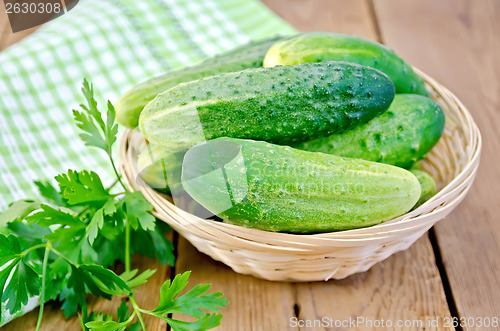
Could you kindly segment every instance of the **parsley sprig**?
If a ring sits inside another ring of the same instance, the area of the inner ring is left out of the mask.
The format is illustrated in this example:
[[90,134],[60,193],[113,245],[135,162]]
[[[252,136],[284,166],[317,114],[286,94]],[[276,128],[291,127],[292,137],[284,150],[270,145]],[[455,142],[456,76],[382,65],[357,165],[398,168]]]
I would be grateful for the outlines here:
[[[105,119],[98,109],[92,86],[84,79],[82,91],[87,103],[81,105],[81,111],[74,110],[73,114],[78,127],[82,130],[80,136],[86,145],[96,147],[105,151],[116,176],[116,183],[106,188],[96,172],[70,170],[55,177],[56,187],[47,182],[35,182],[42,197],[38,200],[22,200],[14,202],[0,216],[0,225],[7,229],[0,234],[0,285],[2,306],[12,314],[21,311],[31,297],[39,296],[40,308],[37,326],[39,331],[43,315],[43,304],[51,299],[60,301],[66,317],[79,312],[82,330],[145,330],[143,315],[151,315],[166,321],[175,330],[206,330],[218,326],[222,317],[218,312],[220,308],[226,306],[227,302],[220,292],[207,294],[210,285],[200,283],[184,294],[180,295],[187,285],[190,272],[177,275],[172,281],[166,281],[161,288],[158,307],[149,311],[138,306],[134,296],[135,288],[146,283],[156,270],[146,270],[139,274],[137,269],[131,271],[130,256],[136,254],[156,258],[160,263],[174,265],[173,245],[163,234],[171,230],[164,222],[157,222],[151,213],[152,207],[140,192],[132,192],[124,185],[116,168],[112,153],[118,130],[113,105],[108,101]],[[88,312],[85,298],[87,294],[109,299],[113,296],[128,296],[131,308],[124,300],[118,308],[116,321],[109,315],[98,312]],[[196,317],[195,322],[185,322],[171,317],[174,312]],[[126,271],[119,275],[110,269],[118,261],[124,262]],[[113,186],[119,182],[123,192],[114,193]]]

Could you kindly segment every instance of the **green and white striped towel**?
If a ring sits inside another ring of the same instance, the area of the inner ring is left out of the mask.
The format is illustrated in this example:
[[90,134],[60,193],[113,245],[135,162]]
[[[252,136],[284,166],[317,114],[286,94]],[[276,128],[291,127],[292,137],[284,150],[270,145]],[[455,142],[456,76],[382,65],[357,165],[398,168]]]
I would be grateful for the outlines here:
[[[80,2],[74,9],[57,19],[48,23],[27,38],[0,53],[0,212],[13,200],[37,196],[33,181],[37,179],[48,179],[67,169],[92,169],[105,178],[112,179],[105,156],[82,145],[70,111],[83,102],[80,91],[81,83],[84,77],[94,84],[97,99],[103,104],[108,99],[113,102],[125,91],[138,82],[165,72],[198,62],[205,58],[247,42],[251,39],[259,39],[270,35],[295,33],[294,29],[256,0],[86,0]],[[26,310],[32,309],[37,301],[33,298]],[[3,322],[16,316],[3,316]]]

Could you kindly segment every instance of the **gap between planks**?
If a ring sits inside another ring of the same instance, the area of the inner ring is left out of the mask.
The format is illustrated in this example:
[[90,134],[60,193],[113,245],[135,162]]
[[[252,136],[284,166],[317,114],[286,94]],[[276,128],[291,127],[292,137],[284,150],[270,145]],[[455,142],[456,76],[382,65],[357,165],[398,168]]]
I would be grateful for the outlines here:
[[[429,230],[429,239],[434,253],[436,265],[437,269],[438,268],[441,279],[443,285],[443,289],[446,299],[450,313],[452,317],[458,317],[458,314],[456,305],[451,289],[448,276],[444,267],[441,254],[438,243],[436,239],[434,227]],[[375,33],[377,37],[377,41],[385,44],[382,34],[381,29],[377,15],[374,2],[375,0],[366,0],[367,2],[374,27]],[[461,326],[457,326],[455,330],[461,330]]]
[[[172,272],[180,272],[188,268],[194,270],[190,284],[213,281],[212,292],[230,288],[229,294],[240,291],[242,302],[253,304],[247,307],[236,300],[231,301],[229,307],[223,310],[224,315],[223,324],[219,329],[234,330],[232,321],[239,318],[247,320],[249,324],[239,324],[240,330],[253,329],[267,330],[262,321],[287,328],[287,319],[297,313],[303,318],[318,316],[317,311],[311,311],[311,307],[327,309],[322,313],[331,315],[335,311],[324,307],[325,302],[332,308],[338,305],[347,310],[346,314],[375,311],[376,316],[382,316],[392,309],[397,314],[399,299],[403,299],[409,294],[392,289],[396,283],[387,284],[386,280],[395,275],[400,277],[403,291],[410,281],[420,274],[423,268],[412,269],[414,264],[407,264],[410,259],[423,258],[422,264],[428,268],[432,265],[433,255],[429,254],[429,241],[425,236],[408,250],[398,254],[379,264],[366,273],[359,274],[342,281],[331,281],[327,283],[296,284],[267,282],[250,277],[236,274],[226,267],[197,252],[182,237],[177,247],[181,250],[179,267]],[[380,34],[377,30],[370,13],[370,4],[364,1],[352,0],[348,2],[335,0],[318,1],[314,0],[307,3],[300,3],[296,1],[282,1],[266,0],[265,2],[301,30],[320,30],[342,32],[360,35],[379,41]],[[413,296],[406,298],[411,305],[402,305],[412,311],[430,312],[444,315],[449,314],[443,305],[440,286],[436,276],[436,270],[430,268],[429,278],[433,285],[432,292],[427,292],[417,280],[417,288],[407,288]],[[419,302],[415,307],[415,296],[426,294],[432,296],[437,295],[438,303],[434,309],[425,302]],[[351,300],[362,297],[368,293],[373,293],[367,297],[378,300],[379,304],[355,302],[354,306],[348,305],[344,308],[346,299]],[[394,300],[395,305],[391,308],[384,304],[385,300]],[[281,316],[268,316],[273,313],[281,312]],[[340,301],[336,301],[331,294],[336,294]],[[421,293],[411,293],[412,289]],[[158,325],[158,329],[166,329]],[[171,274],[165,270],[165,275]],[[326,300],[321,295],[327,295]],[[384,296],[390,294],[389,299]]]
[[[427,0],[375,0],[374,4],[377,11],[384,40],[410,62],[435,78],[454,92],[469,109],[482,134],[483,147],[480,166],[474,184],[465,199],[446,219],[435,226],[435,238],[441,254],[443,263],[456,306],[458,316],[466,318],[499,317],[500,307],[500,258],[500,223],[498,217],[500,210],[500,175],[498,147],[500,143],[500,118],[497,113],[500,108],[500,64],[497,57],[500,52],[500,40],[497,35],[500,30],[500,2],[495,0],[443,0],[439,1]],[[474,330],[474,326],[463,328]]]
[[[230,302],[227,308],[222,310],[224,317],[218,330],[298,330],[290,325],[290,318],[296,316],[304,320],[312,320],[324,317],[341,319],[360,316],[369,318],[400,319],[423,319],[450,316],[448,307],[432,247],[427,235],[423,237],[407,250],[396,254],[385,261],[376,265],[367,272],[352,276],[344,280],[301,284],[270,282],[235,273],[226,266],[196,251],[194,247],[183,238],[179,239],[179,256],[175,271],[192,270],[191,284],[204,283],[212,283],[212,291],[222,291]],[[374,5],[365,0],[311,0],[306,2],[297,0],[263,0],[269,7],[298,29],[304,31],[320,30],[354,34],[374,40],[380,40],[381,34],[376,25]],[[324,330],[324,328],[304,328],[308,330]]]

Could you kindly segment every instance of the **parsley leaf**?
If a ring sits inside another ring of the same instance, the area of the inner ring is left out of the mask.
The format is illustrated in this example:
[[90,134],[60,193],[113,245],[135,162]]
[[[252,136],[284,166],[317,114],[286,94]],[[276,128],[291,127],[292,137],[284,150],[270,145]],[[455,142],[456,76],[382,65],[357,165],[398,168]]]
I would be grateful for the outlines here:
[[59,224],[63,226],[76,226],[82,223],[80,219],[75,215],[68,210],[68,212],[64,211],[60,209],[56,209],[43,203],[40,207],[41,210],[27,217],[26,220],[31,223],[37,223],[41,226],[46,227],[56,224]]
[[156,255],[156,259],[162,264],[168,263],[168,265],[173,266],[175,263],[174,247],[171,241],[166,238],[162,232],[157,224],[156,228],[152,231],[147,231],[150,237],[154,247]]
[[0,234],[0,266],[4,265],[7,262],[17,257],[20,252],[20,247],[18,238],[16,236],[12,235],[7,236]]
[[97,108],[97,103],[94,97],[94,91],[92,85],[85,80],[84,79],[82,90],[82,92],[87,102],[87,105],[79,105],[84,111],[83,113],[73,109],[73,114],[78,127],[84,132],[80,134],[81,139],[85,142],[86,145],[100,148],[104,150],[109,154],[111,153],[111,147],[116,140],[116,135],[118,131],[118,126],[115,122],[115,110],[112,104],[108,101],[108,108],[106,116],[106,122],[102,119],[102,115]]
[[[118,322],[112,320],[112,316],[105,314],[101,312],[97,313],[92,312],[88,317],[83,319],[82,323],[85,327],[86,330],[102,330],[106,331],[115,330],[125,330],[130,323],[129,317],[130,319],[129,308],[124,300],[117,309],[117,314]],[[138,323],[135,323],[129,326],[129,331],[141,330],[141,329]]]
[[117,314],[118,322],[123,322],[127,320],[130,316],[129,312],[129,308],[126,303],[125,301],[122,301],[120,305],[117,309]]
[[48,182],[36,181],[34,183],[38,188],[41,196],[42,196],[51,202],[58,206],[65,206],[68,205],[64,202],[60,192],[57,191],[52,184]]
[[128,321],[122,322],[121,323],[111,320],[107,321],[91,321],[86,323],[85,326],[89,328],[90,330],[95,331],[99,330],[108,331],[121,331],[125,330],[128,324]]
[[[77,269],[83,273],[83,278],[87,287],[89,287],[90,292],[97,296],[92,290],[95,290],[94,286],[104,293],[114,295],[127,295],[131,293],[131,289],[124,280],[117,275],[112,271],[108,269],[98,265],[80,265]],[[98,290],[96,293],[100,293]]]
[[76,311],[77,307],[86,307],[85,297],[86,289],[92,294],[99,297],[103,297],[107,299],[111,299],[111,295],[127,295],[131,293],[131,291],[127,284],[120,277],[110,270],[98,265],[82,265],[78,266],[71,264],[71,273],[66,286],[66,289],[63,295],[64,302],[63,307],[66,313],[72,313]]
[[90,329],[85,326],[87,322],[95,321],[112,321],[113,317],[110,315],[103,312],[92,312],[88,315],[87,307],[83,307],[82,310],[82,315],[79,315],[83,331],[84,330],[88,330]]
[[218,312],[219,307],[226,307],[228,300],[222,297],[222,293],[218,292],[210,294],[205,294],[211,286],[207,284],[200,284],[195,286],[188,292],[182,296],[177,297],[183,289],[187,286],[190,273],[189,271],[182,274],[176,275],[172,282],[169,280],[162,285],[160,292],[160,301],[157,307],[152,312],[160,314],[177,313],[181,313],[193,316],[197,318],[201,318],[206,315],[200,309],[205,309],[214,312]]
[[88,226],[87,225],[86,231],[86,235],[85,235],[91,245],[93,245],[94,241],[97,236],[98,232],[98,229],[102,229],[104,223],[104,219],[103,210],[102,208],[98,210],[97,210]]
[[[92,86],[84,79],[82,91],[86,100],[86,105],[81,105],[82,111],[72,111],[77,125],[83,131],[80,135],[86,145],[98,147],[106,151],[117,180],[125,191],[117,194],[110,194],[113,185],[106,189],[96,172],[71,170],[55,177],[59,190],[48,182],[35,181],[41,196],[47,203],[42,204],[33,200],[22,200],[14,202],[7,210],[0,214],[0,224],[11,233],[7,236],[0,233],[0,270],[1,310],[4,306],[12,315],[22,310],[30,298],[40,294],[40,303],[53,299],[60,299],[66,318],[81,309],[80,319],[84,330],[121,330],[137,331],[145,328],[142,313],[163,319],[175,330],[204,330],[218,326],[222,315],[215,313],[228,303],[219,293],[205,294],[211,285],[197,285],[181,297],[180,293],[186,288],[189,272],[176,276],[172,282],[168,281],[161,288],[159,306],[153,311],[139,308],[133,295],[135,288],[146,283],[156,270],[146,270],[139,274],[137,270],[130,270],[130,252],[157,258],[162,264],[175,262],[172,243],[165,238],[164,232],[171,231],[166,223],[158,222],[151,213],[153,207],[140,192],[130,192],[121,180],[112,157],[112,147],[116,140],[118,126],[115,122],[115,110],[109,100],[105,116],[98,110]],[[131,314],[126,302],[122,302],[117,311],[117,321],[113,321],[112,316],[104,313],[87,313],[86,298],[87,293],[109,299],[113,296],[128,295],[133,310]],[[196,322],[184,322],[164,316],[171,313],[184,313],[196,318]],[[125,262],[125,272],[119,276],[107,268],[120,259]],[[37,324],[37,329],[41,326],[42,306]],[[214,313],[206,315],[204,309]],[[131,324],[136,317],[139,321]]]
[[2,293],[1,298],[2,302],[6,303],[5,308],[13,314],[20,310],[22,306],[27,304],[29,297],[40,294],[40,283],[39,274],[33,268],[24,261],[25,254],[21,254],[21,245],[19,239],[13,235],[5,236],[0,234],[0,265],[4,267],[0,272],[0,289]]
[[204,317],[194,322],[189,322],[181,321],[169,318],[165,319],[174,331],[190,331],[207,330],[219,326],[222,318],[222,314],[206,314]]
[[62,174],[55,177],[56,180],[59,184],[63,198],[67,200],[67,203],[71,205],[82,204],[88,204],[92,202],[101,202],[106,201],[111,197],[113,197],[104,187],[100,178],[95,172],[82,171],[80,172],[69,170],[67,174]]
[[135,269],[130,271],[126,271],[119,276],[126,282],[126,283],[129,287],[130,288],[134,288],[139,286],[145,284],[150,277],[156,272],[156,269],[150,270],[152,269],[148,269],[136,277],[134,278],[138,271],[138,269]]
[[19,200],[10,204],[8,208],[4,212],[0,213],[0,224],[3,224],[16,221],[17,220],[22,220],[28,215],[35,210],[39,208],[40,203],[32,200]]
[[27,305],[29,296],[37,296],[40,292],[40,278],[37,272],[33,268],[28,265],[21,259],[13,270],[9,283],[2,295],[2,302],[7,300],[6,309],[8,310],[13,314],[21,309],[22,305]]
[[126,216],[127,221],[134,230],[138,229],[139,225],[145,230],[154,230],[155,226],[155,217],[149,212],[154,208],[144,197],[140,191],[136,191],[134,192],[126,194],[122,201],[122,207]]
[[7,227],[10,233],[14,234],[17,236],[22,238],[27,241],[31,241],[34,244],[38,244],[42,243],[42,238],[47,234],[51,233],[50,229],[46,227],[43,227],[37,224],[27,224],[24,222],[12,222],[8,223]]

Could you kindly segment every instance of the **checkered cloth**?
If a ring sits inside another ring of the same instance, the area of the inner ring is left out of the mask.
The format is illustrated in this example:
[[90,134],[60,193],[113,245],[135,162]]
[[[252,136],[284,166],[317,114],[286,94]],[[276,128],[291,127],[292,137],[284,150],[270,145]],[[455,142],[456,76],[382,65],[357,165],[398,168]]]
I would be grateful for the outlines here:
[[81,84],[84,77],[94,84],[97,99],[103,104],[108,99],[114,101],[125,91],[135,84],[153,76],[197,62],[205,58],[255,39],[278,33],[286,34],[294,31],[266,7],[257,1],[237,0],[119,0],[108,1],[85,0],[65,15],[47,24],[19,43],[0,53],[0,210],[4,209],[10,201],[37,195],[32,180],[50,178],[67,169],[95,169],[106,178],[111,176],[105,155],[84,147],[78,136],[71,111],[83,101],[80,91]]
[[251,40],[277,34],[292,34],[295,30],[256,0],[86,0],[79,3],[73,10],[42,27],[24,40],[0,53],[0,212],[13,200],[34,197],[38,194],[32,182],[37,179],[48,179],[68,169],[92,169],[109,181],[113,177],[105,155],[83,145],[72,117],[72,112],[83,100],[80,90],[83,77],[87,78],[94,85],[97,100],[103,107],[107,99],[114,101],[126,90],[143,80],[174,69],[193,64],[213,55],[235,47]]

